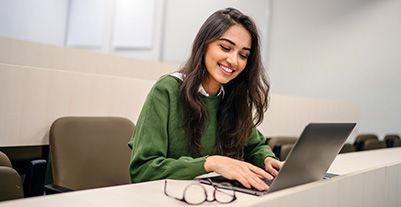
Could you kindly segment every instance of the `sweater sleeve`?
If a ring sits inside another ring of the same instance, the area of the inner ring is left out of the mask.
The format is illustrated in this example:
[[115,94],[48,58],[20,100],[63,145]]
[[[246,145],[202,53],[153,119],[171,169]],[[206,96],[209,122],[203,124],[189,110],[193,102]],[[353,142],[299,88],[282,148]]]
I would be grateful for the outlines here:
[[131,159],[129,169],[131,180],[133,183],[167,178],[176,179],[191,179],[206,172],[203,166],[207,156],[195,158],[188,156],[182,156],[176,159],[168,157],[168,146],[169,142],[168,127],[170,100],[170,95],[168,89],[157,84],[151,89],[151,90],[143,106],[140,116],[137,122],[134,134],[129,143],[132,149]]
[[264,169],[264,162],[265,158],[270,157],[277,159],[277,158],[274,154],[271,149],[266,143],[266,139],[260,131],[255,128],[253,128],[252,132],[247,144],[244,149],[245,157],[244,156],[245,161],[249,162]]

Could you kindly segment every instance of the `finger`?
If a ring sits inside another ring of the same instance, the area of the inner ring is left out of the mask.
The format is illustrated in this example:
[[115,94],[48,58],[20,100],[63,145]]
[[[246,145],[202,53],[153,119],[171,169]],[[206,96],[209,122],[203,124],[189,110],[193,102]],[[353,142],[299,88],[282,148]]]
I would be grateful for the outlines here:
[[242,184],[243,186],[247,188],[251,188],[252,187],[251,185],[246,178],[242,176],[239,176],[234,179],[236,180]]
[[254,188],[260,191],[263,191],[268,189],[268,187],[266,183],[255,174],[252,172],[248,170],[247,174],[246,172],[244,172],[240,173],[238,178],[237,180],[246,187],[249,188],[253,187]]
[[[268,185],[263,181],[266,177],[270,177],[272,176],[262,169],[250,164],[248,164],[245,166],[249,168],[242,169],[244,170],[242,174],[247,180],[250,185],[255,188],[261,191],[267,190],[268,189]],[[260,174],[253,172],[256,171],[260,173]]]
[[[260,191],[263,191],[268,189],[268,187],[266,183],[260,178],[258,177],[259,175],[253,172],[250,168],[252,168],[252,166],[247,164],[248,163],[243,163],[246,165],[242,165],[240,169],[242,169],[241,170],[237,172],[237,180],[246,187],[249,188],[253,187]],[[262,171],[267,174],[269,174],[268,173],[262,170],[260,171]]]
[[272,161],[274,162],[271,162],[272,165],[275,169],[280,170],[282,167],[284,163],[280,161],[276,160]]
[[270,179],[271,177],[271,175],[265,171],[265,170],[251,164],[247,163],[248,168],[259,177],[267,179]]
[[255,176],[251,178],[250,178],[248,182],[255,188],[260,191],[263,191],[268,189],[269,187],[263,180],[256,176]]
[[267,166],[266,164],[266,169],[268,173],[269,173],[274,177],[276,177],[278,175],[278,171],[270,164],[268,164]]

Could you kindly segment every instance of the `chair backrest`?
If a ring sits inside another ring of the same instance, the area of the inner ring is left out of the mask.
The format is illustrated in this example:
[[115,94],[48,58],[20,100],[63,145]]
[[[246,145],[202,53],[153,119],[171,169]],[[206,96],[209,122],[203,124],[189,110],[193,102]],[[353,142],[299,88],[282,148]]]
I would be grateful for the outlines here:
[[12,165],[10,160],[6,154],[0,151],[0,166],[3,166],[12,168]]
[[133,132],[135,126],[131,121],[125,118],[117,117],[64,117],[58,119],[52,124],[49,135],[52,172],[53,180],[54,184],[74,190],[78,190],[124,184],[129,183],[129,173],[128,168],[130,156],[130,150],[127,144]]
[[395,140],[393,146],[394,147],[401,147],[401,140]]
[[297,137],[289,136],[276,136],[268,138],[268,143],[275,155],[281,160],[285,160],[288,154],[297,140]]
[[400,140],[400,136],[396,134],[389,134],[385,135],[385,136],[383,140],[385,141],[385,142],[388,148],[389,147],[394,147],[395,142],[397,141],[395,140]]
[[289,153],[294,145],[295,144],[283,144],[282,146],[281,144],[280,155],[280,160],[285,161]]
[[12,168],[11,163],[7,156],[2,152],[0,150],[0,201],[11,200],[11,199],[24,198],[23,189],[21,178],[18,173],[17,171]]
[[355,150],[354,145],[350,143],[345,143],[339,153],[343,153],[354,152]]
[[383,141],[375,140],[371,139],[373,140],[366,140],[364,143],[362,150],[370,150],[386,148],[386,143]]
[[377,136],[378,135],[372,134],[358,134],[356,138],[354,144],[355,150],[358,151],[363,150],[365,141],[370,140],[379,140]]
[[297,141],[297,137],[291,136],[272,136],[274,137],[269,137],[268,140],[269,140],[268,143],[271,148],[275,148],[273,147],[277,145],[277,144],[281,145],[286,144],[293,144]]

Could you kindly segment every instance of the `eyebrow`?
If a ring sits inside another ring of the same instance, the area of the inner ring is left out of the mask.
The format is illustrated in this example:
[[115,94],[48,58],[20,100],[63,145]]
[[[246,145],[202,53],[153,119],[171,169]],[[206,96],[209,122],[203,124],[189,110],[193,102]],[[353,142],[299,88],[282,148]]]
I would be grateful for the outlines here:
[[[232,41],[226,38],[220,38],[219,40],[225,41],[230,43],[231,44],[235,46],[236,44]],[[245,50],[251,51],[250,50],[252,49],[245,47],[242,48]]]

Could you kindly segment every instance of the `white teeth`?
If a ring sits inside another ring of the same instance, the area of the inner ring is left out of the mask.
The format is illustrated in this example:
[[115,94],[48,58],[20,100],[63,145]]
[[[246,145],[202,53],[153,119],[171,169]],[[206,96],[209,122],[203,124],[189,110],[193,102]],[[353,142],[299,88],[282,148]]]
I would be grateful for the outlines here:
[[234,71],[226,67],[222,66],[220,67],[225,71],[229,73],[232,73]]

